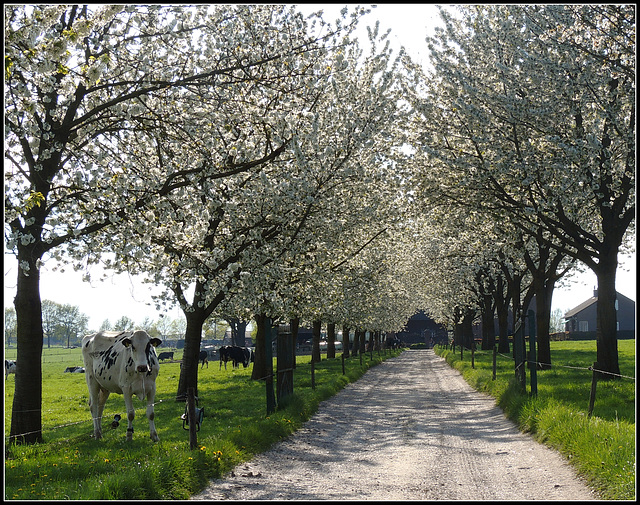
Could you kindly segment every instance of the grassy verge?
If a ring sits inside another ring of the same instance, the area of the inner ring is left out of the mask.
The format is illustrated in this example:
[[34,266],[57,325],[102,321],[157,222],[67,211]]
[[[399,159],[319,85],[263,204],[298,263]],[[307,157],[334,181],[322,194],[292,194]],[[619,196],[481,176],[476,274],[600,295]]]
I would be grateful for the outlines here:
[[[106,404],[103,425],[103,440],[93,440],[88,401],[88,394],[84,375],[64,373],[66,366],[82,365],[81,350],[45,349],[43,360],[43,443],[29,446],[8,446],[5,450],[5,500],[34,500],[185,499],[204,488],[211,478],[219,477],[240,463],[269,448],[272,444],[295,431],[316,411],[319,403],[332,396],[347,384],[358,379],[370,367],[401,352],[397,351],[363,356],[362,365],[359,357],[346,359],[344,376],[341,359],[322,360],[315,368],[315,389],[311,389],[310,356],[299,356],[294,374],[294,394],[286,407],[266,417],[265,383],[250,380],[251,368],[220,370],[217,362],[199,371],[199,406],[205,408],[205,417],[198,435],[198,449],[190,451],[188,431],[184,430],[180,416],[184,413],[185,405],[174,400],[179,376],[179,363],[162,363],[157,385],[155,421],[161,442],[151,443],[143,403],[135,399],[136,412],[134,439],[129,443],[125,442],[126,425],[123,421],[115,430],[109,426],[115,413],[125,418],[123,396],[112,394]],[[9,435],[14,379],[11,375],[5,385],[5,437]]]
[[[553,368],[538,372],[538,396],[534,397],[519,392],[516,386],[513,362],[509,356],[499,355],[497,359],[496,380],[492,380],[492,354],[489,350],[475,352],[475,368],[471,368],[471,353],[466,349],[460,361],[460,353],[437,347],[435,352],[445,358],[450,365],[459,370],[470,385],[496,398],[497,403],[522,431],[531,433],[537,440],[562,452],[602,499],[635,500],[635,380],[624,378],[612,381],[598,382],[593,417],[587,417],[592,374],[587,368],[595,361],[596,341],[551,342]],[[635,340],[623,340],[618,343],[621,375],[635,378]],[[527,371],[527,391],[530,391],[530,375]]]

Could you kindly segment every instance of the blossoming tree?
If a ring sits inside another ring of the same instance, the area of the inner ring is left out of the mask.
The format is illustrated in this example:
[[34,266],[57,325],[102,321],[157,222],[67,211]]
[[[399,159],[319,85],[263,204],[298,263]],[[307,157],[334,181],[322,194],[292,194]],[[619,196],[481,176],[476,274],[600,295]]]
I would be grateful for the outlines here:
[[[317,66],[327,48],[336,42],[335,31],[328,28],[310,38],[304,19],[285,6],[51,6],[12,6],[5,10],[5,88],[6,168],[5,231],[8,246],[16,252],[19,266],[16,298],[18,361],[11,431],[12,440],[30,443],[41,440],[41,404],[42,317],[39,290],[39,266],[49,257],[79,266],[100,262],[104,245],[96,233],[131,224],[151,230],[163,212],[174,212],[178,217],[200,209],[172,207],[171,197],[197,184],[200,189],[213,189],[214,185],[278,158],[290,143],[296,115],[304,113],[313,94],[306,76],[318,76],[325,70]],[[147,249],[132,250],[131,264],[141,259],[152,247],[149,241]],[[276,229],[245,230],[257,240]],[[238,122],[234,113],[248,105],[252,111]],[[215,195],[209,211],[209,226],[215,226]],[[348,34],[360,11],[340,28]],[[233,260],[228,257],[226,266],[233,272]],[[125,241],[119,245],[124,252],[131,246]],[[226,183],[232,187],[242,183],[236,179]],[[181,233],[176,224],[170,232]],[[259,85],[260,93],[249,93]],[[207,235],[207,227],[197,232]]]

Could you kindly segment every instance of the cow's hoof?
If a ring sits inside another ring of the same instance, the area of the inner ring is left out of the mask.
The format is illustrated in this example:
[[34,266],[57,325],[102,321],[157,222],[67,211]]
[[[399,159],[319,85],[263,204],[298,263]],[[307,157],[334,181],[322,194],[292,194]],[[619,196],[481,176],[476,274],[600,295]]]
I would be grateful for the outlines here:
[[158,442],[159,440],[159,438],[157,434],[154,433],[150,435],[151,440],[154,442]]

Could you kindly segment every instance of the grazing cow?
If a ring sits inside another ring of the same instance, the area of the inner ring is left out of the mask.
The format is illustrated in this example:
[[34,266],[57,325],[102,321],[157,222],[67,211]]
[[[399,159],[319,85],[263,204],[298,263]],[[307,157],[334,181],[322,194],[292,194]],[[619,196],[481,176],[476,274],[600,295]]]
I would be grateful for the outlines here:
[[199,359],[197,360],[202,362],[202,364],[201,368],[204,368],[205,362],[207,366],[208,369],[208,351],[204,350],[201,350],[199,354]]
[[245,368],[253,361],[252,356],[252,349],[236,346],[224,346],[219,349],[220,357],[220,369],[223,361],[226,368],[227,361],[232,361],[233,368],[238,368],[241,362]]
[[166,352],[161,352],[158,356],[158,360],[162,360],[167,359],[173,360],[174,354],[174,352],[168,352],[164,351]]
[[65,373],[85,373],[85,367],[75,366],[73,367],[67,367],[64,372]]
[[386,341],[386,347],[389,349],[397,349],[401,346],[401,342],[399,338],[395,337],[388,337]]
[[225,371],[226,369],[226,364],[229,359],[227,351],[228,346],[221,346],[218,351],[219,355],[219,360],[220,364],[219,369],[221,369],[222,365],[223,361],[225,365]]
[[9,374],[15,374],[16,372],[16,362],[12,360],[5,360],[5,380],[7,379]]
[[132,397],[136,395],[141,400],[146,399],[147,404],[146,415],[149,421],[150,436],[153,441],[159,441],[154,422],[154,401],[156,388],[155,381],[159,371],[159,363],[154,349],[162,342],[157,338],[152,338],[144,331],[115,332],[105,331],[85,336],[82,341],[82,350],[86,373],[86,378],[90,397],[89,404],[94,425],[94,437],[99,440],[102,436],[101,420],[106,400],[111,393],[123,394],[127,413],[128,425],[126,439],[131,442],[133,433],[132,423],[135,416]]

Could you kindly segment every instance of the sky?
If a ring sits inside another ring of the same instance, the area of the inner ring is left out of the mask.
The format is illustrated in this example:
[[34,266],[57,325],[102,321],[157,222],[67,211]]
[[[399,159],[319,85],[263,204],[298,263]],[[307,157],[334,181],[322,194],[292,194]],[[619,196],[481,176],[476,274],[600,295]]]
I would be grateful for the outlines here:
[[[53,271],[54,264],[45,263],[41,271],[41,299],[48,299],[58,303],[75,305],[90,318],[89,327],[97,330],[105,318],[113,323],[125,314],[139,324],[146,316],[154,320],[159,316],[150,297],[150,286],[141,284],[138,280],[125,274],[112,276],[105,282],[95,281],[88,283],[82,281],[82,274],[69,267],[62,273]],[[365,19],[364,25],[374,23],[376,18],[380,20],[381,32],[391,27],[390,44],[397,50],[403,44],[413,59],[425,64],[427,60],[427,48],[424,40],[427,33],[432,34],[440,16],[435,5],[427,4],[379,4]],[[552,310],[559,309],[564,313],[591,297],[597,282],[595,275],[588,270],[562,282],[567,286],[556,287],[553,297]],[[629,257],[620,257],[616,283],[617,291],[636,301],[636,261],[635,252]],[[17,269],[14,255],[5,254],[4,269],[4,307],[12,306],[15,293]],[[299,7],[305,14],[323,9],[325,13],[324,19],[334,21],[343,5],[337,4],[304,4]],[[164,313],[172,319],[184,316],[178,307]],[[360,30],[366,34],[364,26]]]

